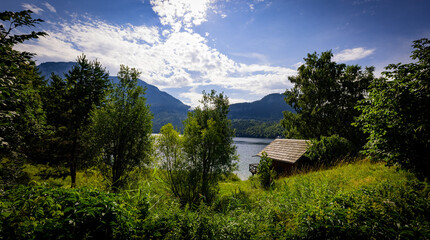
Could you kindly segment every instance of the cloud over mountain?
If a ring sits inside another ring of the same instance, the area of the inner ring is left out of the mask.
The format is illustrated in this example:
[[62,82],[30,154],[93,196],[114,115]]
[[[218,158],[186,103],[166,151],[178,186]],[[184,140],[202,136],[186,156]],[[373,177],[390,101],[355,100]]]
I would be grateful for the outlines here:
[[269,66],[265,64],[245,64],[236,62],[215,48],[208,45],[207,37],[191,31],[192,27],[203,23],[206,19],[206,13],[212,1],[164,1],[152,0],[153,10],[159,14],[160,22],[168,28],[144,25],[136,26],[129,24],[117,25],[85,15],[73,15],[71,20],[66,20],[56,23],[50,21],[51,28],[46,31],[50,36],[28,43],[20,45],[18,49],[37,53],[38,62],[51,61],[72,61],[83,52],[90,58],[97,58],[110,71],[111,75],[115,75],[119,68],[120,63],[138,68],[141,72],[142,79],[163,89],[168,88],[188,88],[189,92],[181,94],[182,100],[188,104],[197,104],[202,92],[197,91],[197,86],[217,86],[223,89],[242,91],[252,95],[263,96],[269,92],[282,92],[291,85],[287,78],[297,72],[291,68]]

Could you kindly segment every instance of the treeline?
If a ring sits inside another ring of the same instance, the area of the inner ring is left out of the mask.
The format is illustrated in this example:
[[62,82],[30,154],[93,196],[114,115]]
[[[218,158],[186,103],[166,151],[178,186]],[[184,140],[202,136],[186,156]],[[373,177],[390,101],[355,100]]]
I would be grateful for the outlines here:
[[284,129],[280,122],[268,122],[255,120],[251,120],[233,119],[232,122],[232,126],[235,130],[236,137],[246,137],[267,138],[275,138],[284,136]]
[[[179,133],[169,124],[163,127],[162,136],[157,142],[152,136],[152,116],[145,97],[145,89],[137,85],[140,72],[121,64],[117,82],[110,81],[106,69],[97,61],[89,61],[84,54],[78,57],[75,65],[62,77],[52,74],[48,80],[40,76],[30,53],[13,50],[15,44],[47,35],[43,32],[26,34],[11,35],[17,28],[34,26],[43,20],[31,18],[31,10],[21,12],[4,12],[0,14],[1,20],[10,24],[0,25],[1,35],[1,59],[0,63],[2,116],[0,128],[1,152],[0,185],[4,189],[26,182],[25,175],[22,170],[24,162],[45,164],[60,169],[63,175],[66,167],[71,178],[71,188],[76,186],[77,171],[94,167],[102,174],[110,190],[117,193],[133,180],[131,176],[133,172],[159,164],[158,153],[163,154],[161,168],[170,173],[166,178],[174,195],[180,198],[182,204],[199,204],[200,201],[211,202],[216,194],[218,181],[221,175],[232,172],[237,158],[233,140],[234,132],[227,117],[229,106],[228,97],[214,91],[203,94],[202,105],[189,114],[184,123],[183,138],[171,138]],[[174,158],[169,157],[174,147]],[[155,147],[161,150],[156,152]]]
[[41,77],[30,53],[13,50],[14,44],[46,35],[41,32],[37,33],[10,35],[22,27],[30,27],[43,21],[39,19],[32,19],[30,10],[21,12],[3,12],[0,16],[3,21],[10,24],[0,26],[1,34],[1,60],[0,64],[2,113],[0,133],[2,137],[1,156],[2,161],[0,186],[5,187],[17,184],[25,180],[22,170],[24,162],[39,163],[57,167],[66,167],[71,178],[71,186],[75,187],[77,171],[93,166],[98,166],[112,187],[113,191],[117,191],[126,182],[128,172],[138,166],[146,166],[150,161],[151,139],[151,113],[144,97],[145,91],[137,85],[139,72],[135,69],[121,65],[118,75],[119,83],[110,82],[106,69],[97,61],[89,61],[85,55],[79,56],[75,65],[62,77],[52,74],[48,80]]
[[386,161],[388,165],[395,165],[413,172],[422,179],[430,177],[430,108],[430,73],[429,69],[430,61],[430,43],[429,39],[424,38],[413,42],[412,63],[406,64],[390,64],[379,78],[374,76],[374,67],[367,67],[363,69],[357,65],[340,64],[332,61],[333,53],[329,51],[320,54],[314,53],[307,56],[303,65],[299,67],[297,76],[288,77],[290,81],[294,84],[293,88],[286,90],[286,102],[295,109],[297,113],[285,112],[282,124],[285,129],[286,138],[295,138],[312,139],[312,151],[320,151],[309,154],[313,161],[328,162],[336,159],[319,159],[323,156],[343,158],[344,154],[332,155],[343,152],[334,149],[352,149],[345,154],[353,155],[359,151],[372,159]]

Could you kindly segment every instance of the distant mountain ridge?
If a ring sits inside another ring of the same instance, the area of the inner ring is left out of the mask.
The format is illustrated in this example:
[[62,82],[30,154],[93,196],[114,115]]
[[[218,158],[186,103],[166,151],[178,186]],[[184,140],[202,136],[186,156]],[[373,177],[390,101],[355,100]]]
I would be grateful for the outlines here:
[[248,103],[241,103],[231,104],[230,107],[229,118],[232,119],[250,120],[267,121],[280,121],[283,117],[283,111],[288,111],[295,112],[294,109],[285,102],[283,94],[274,93],[268,95],[264,97],[260,100]]
[[[171,95],[163,91],[160,91],[156,86],[149,84],[142,80],[139,80],[138,85],[147,89],[145,96],[150,107],[150,111],[154,114],[153,123],[153,132],[158,132],[162,126],[168,123],[172,123],[176,128],[181,129],[183,128],[182,121],[186,119],[188,111],[190,107]],[[238,103],[230,105],[230,111],[228,115],[229,119],[236,120],[255,120],[261,122],[277,122],[284,117],[282,111],[290,111],[294,112],[293,108],[285,103],[283,94],[275,93],[274,94],[270,94],[257,101],[246,103]],[[76,62],[47,62],[39,65],[38,67],[42,76],[49,78],[52,73],[64,78],[64,73],[68,72]],[[114,82],[118,82],[118,78],[111,75],[110,79]]]
[[[182,121],[187,117],[187,113],[190,108],[190,106],[184,104],[179,100],[175,98],[169,94],[163,91],[161,91],[156,87],[142,80],[138,80],[138,85],[146,88],[146,92],[145,97],[147,100],[147,102],[150,106],[150,111],[154,114],[153,123],[153,132],[159,132],[160,128],[164,125],[168,123],[172,123],[176,128],[182,128]],[[45,78],[50,78],[51,72],[64,78],[64,73],[68,72],[73,66],[76,62],[47,62],[39,65],[38,67],[40,72],[42,76],[45,76]],[[114,83],[119,81],[116,76],[110,76],[110,78]]]

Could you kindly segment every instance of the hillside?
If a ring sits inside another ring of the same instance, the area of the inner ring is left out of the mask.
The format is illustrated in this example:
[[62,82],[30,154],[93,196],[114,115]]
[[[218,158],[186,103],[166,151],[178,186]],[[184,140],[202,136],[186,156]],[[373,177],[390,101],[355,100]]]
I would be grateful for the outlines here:
[[[160,128],[164,125],[168,123],[172,123],[176,128],[182,128],[182,121],[186,118],[188,109],[191,107],[184,104],[179,100],[165,92],[160,90],[156,87],[142,80],[138,81],[138,85],[144,87],[142,88],[147,88],[145,97],[147,98],[147,104],[149,104],[151,112],[154,114],[153,123],[153,131],[158,132]],[[63,77],[65,75],[62,73],[69,71],[75,63],[73,62],[47,62],[39,65],[39,70],[43,76],[48,77],[53,73],[54,73]],[[117,77],[111,75],[110,79],[114,82],[118,82]]]
[[229,118],[232,119],[252,120],[265,121],[278,121],[283,118],[283,111],[295,111],[292,107],[286,104],[284,100],[284,95],[276,93],[267,95],[260,100],[248,103],[241,103],[231,104],[230,107]]
[[[220,192],[213,204],[181,208],[178,200],[170,194],[160,178],[160,171],[150,171],[146,174],[140,175],[138,182],[133,188],[116,195],[106,193],[101,176],[93,169],[91,174],[79,172],[78,189],[59,188],[51,186],[68,186],[69,179],[41,179],[38,171],[45,169],[27,165],[25,169],[31,180],[40,183],[39,186],[21,187],[4,192],[0,198],[5,207],[0,217],[0,222],[5,226],[12,226],[3,230],[13,233],[20,232],[32,236],[55,234],[59,231],[81,232],[83,234],[98,234],[97,229],[106,229],[106,223],[115,221],[116,238],[131,239],[130,232],[148,239],[197,239],[201,238],[206,239],[430,239],[429,188],[427,183],[418,181],[412,174],[387,167],[382,162],[374,163],[366,160],[352,163],[339,165],[330,169],[298,174],[287,178],[277,179],[273,188],[269,192],[260,188],[255,178],[245,181],[231,179],[220,183]],[[31,226],[32,219],[45,223],[36,228],[24,228],[20,226]],[[71,229],[70,222],[77,222]],[[86,224],[93,224],[91,229]]]

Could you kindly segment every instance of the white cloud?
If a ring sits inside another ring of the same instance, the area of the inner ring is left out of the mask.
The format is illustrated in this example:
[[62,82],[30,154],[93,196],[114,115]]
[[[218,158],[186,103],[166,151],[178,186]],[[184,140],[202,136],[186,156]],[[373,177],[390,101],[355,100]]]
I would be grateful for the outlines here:
[[252,12],[254,9],[254,4],[249,4],[249,7]]
[[298,69],[301,65],[305,64],[304,63],[300,61],[295,64],[291,66],[294,67],[296,69]]
[[160,22],[164,25],[169,25],[177,32],[181,30],[182,28],[186,29],[190,29],[194,26],[200,25],[203,22],[207,21],[207,10],[211,7],[211,3],[215,0],[151,0],[150,2],[154,11],[158,14],[160,18]]
[[47,2],[46,2],[42,4],[51,12],[56,13],[56,9],[50,4]]
[[334,54],[333,59],[333,61],[340,62],[344,62],[348,61],[357,60],[364,58],[372,54],[376,50],[374,49],[367,49],[360,47],[361,48],[346,49],[336,54]]
[[[36,53],[38,62],[53,61],[74,61],[79,54],[84,53],[91,59],[98,59],[109,71],[111,75],[116,75],[120,64],[138,68],[142,73],[141,79],[162,89],[169,88],[192,88],[189,92],[180,95],[180,99],[186,103],[196,106],[201,98],[201,92],[196,92],[197,87],[203,88],[207,86],[209,90],[215,86],[234,92],[240,91],[247,93],[243,95],[250,100],[258,98],[273,92],[283,92],[292,85],[288,80],[288,76],[296,74],[295,70],[288,68],[270,66],[266,64],[242,64],[234,61],[214,48],[208,46],[206,38],[196,33],[186,31],[178,32],[163,31],[156,27],[125,25],[112,25],[100,20],[95,20],[89,17],[74,18],[71,22],[51,23],[53,29],[45,31],[50,35],[25,44],[17,45],[18,49]],[[250,53],[256,57],[262,57],[263,55]],[[231,99],[233,103],[239,99]]]
[[230,53],[231,55],[236,56],[243,57],[251,59],[255,59],[259,61],[259,63],[266,64],[269,62],[266,56],[260,53],[252,52],[248,53]]
[[30,10],[36,14],[42,14],[40,13],[44,11],[44,10],[36,6],[37,5],[26,3],[24,3],[21,5],[24,9],[29,10]]

